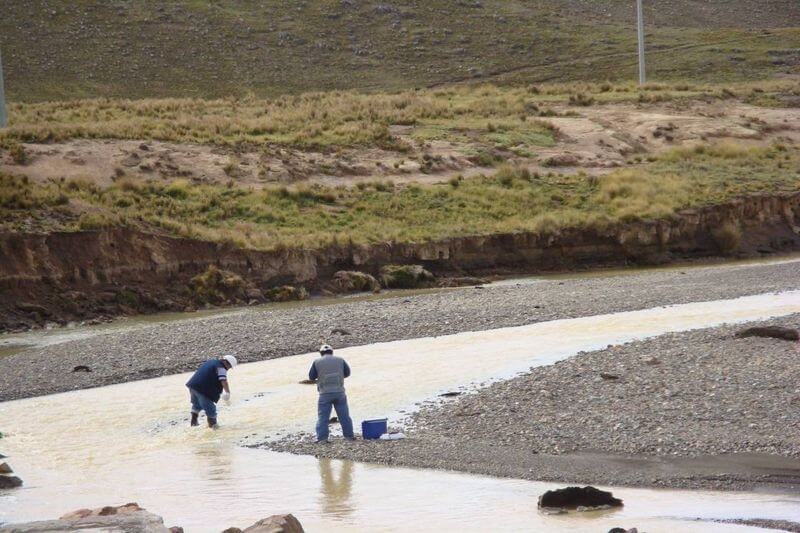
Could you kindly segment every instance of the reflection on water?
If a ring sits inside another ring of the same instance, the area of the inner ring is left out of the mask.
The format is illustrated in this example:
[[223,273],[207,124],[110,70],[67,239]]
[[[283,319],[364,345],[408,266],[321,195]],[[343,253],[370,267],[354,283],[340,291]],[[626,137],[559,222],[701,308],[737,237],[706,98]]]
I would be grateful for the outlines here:
[[350,500],[353,481],[353,463],[349,461],[338,461],[320,457],[318,464],[321,482],[320,501],[320,508],[323,515],[345,518],[354,511]]
[[[296,383],[305,375],[313,354],[240,365],[231,375],[233,401],[220,404],[220,431],[189,427],[185,374],[0,404],[0,428],[7,434],[0,444],[25,483],[25,489],[0,495],[0,521],[15,521],[54,516],[73,509],[135,501],[190,531],[219,531],[230,526],[247,526],[258,519],[279,512],[294,512],[310,531],[481,530],[601,531],[619,525],[653,531],[676,530],[673,517],[756,517],[800,520],[800,498],[792,496],[614,489],[626,500],[626,508],[613,514],[546,518],[535,510],[537,496],[554,485],[460,474],[350,464],[241,448],[238,444],[266,434],[313,429],[316,412],[316,390]],[[397,419],[399,412],[449,389],[513,375],[536,365],[549,364],[581,351],[668,332],[800,312],[800,291],[533,324],[526,326],[341,349],[354,371],[348,385],[352,414],[359,420],[383,416]],[[734,527],[681,522],[680,531],[715,531]]]

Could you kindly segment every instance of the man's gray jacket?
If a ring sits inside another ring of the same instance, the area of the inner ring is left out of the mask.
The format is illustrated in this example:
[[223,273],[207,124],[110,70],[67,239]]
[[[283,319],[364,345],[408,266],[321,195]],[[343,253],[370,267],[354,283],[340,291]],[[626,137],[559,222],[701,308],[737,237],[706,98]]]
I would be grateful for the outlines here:
[[317,389],[320,394],[331,393],[345,393],[344,379],[350,376],[350,369],[345,360],[339,357],[332,355],[324,355],[314,361],[309,372],[309,379],[317,381]]

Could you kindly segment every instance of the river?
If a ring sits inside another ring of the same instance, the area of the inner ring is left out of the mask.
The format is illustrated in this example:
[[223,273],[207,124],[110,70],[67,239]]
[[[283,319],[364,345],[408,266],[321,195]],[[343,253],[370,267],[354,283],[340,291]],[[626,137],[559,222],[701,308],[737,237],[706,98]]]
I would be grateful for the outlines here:
[[[54,517],[73,509],[134,501],[188,531],[219,531],[230,526],[244,527],[263,517],[280,512],[293,512],[310,531],[478,530],[605,531],[614,526],[639,527],[641,531],[745,531],[743,526],[686,521],[695,518],[768,518],[800,521],[800,495],[728,493],[611,488],[627,505],[619,511],[560,516],[541,515],[536,509],[537,495],[557,485],[436,471],[383,467],[317,459],[244,448],[240,445],[253,439],[312,429],[315,413],[315,388],[297,384],[305,375],[314,355],[302,355],[242,365],[231,372],[233,400],[220,406],[221,429],[189,428],[185,374],[10,402],[0,404],[0,428],[6,435],[0,446],[26,484],[24,488],[0,494],[0,521],[10,522]],[[534,366],[551,364],[582,351],[671,332],[760,319],[800,312],[800,291],[794,291],[539,323],[532,325],[348,348],[340,351],[355,371],[347,387],[356,421],[382,415],[396,421],[417,405],[449,390],[473,387],[520,373]]]

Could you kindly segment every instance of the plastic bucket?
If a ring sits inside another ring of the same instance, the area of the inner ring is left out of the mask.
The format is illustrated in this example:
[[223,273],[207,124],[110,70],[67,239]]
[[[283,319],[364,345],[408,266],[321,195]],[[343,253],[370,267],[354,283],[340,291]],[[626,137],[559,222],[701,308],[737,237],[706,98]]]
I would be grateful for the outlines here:
[[388,419],[382,419],[366,420],[362,422],[362,437],[367,440],[378,439],[382,434],[387,433],[387,425]]

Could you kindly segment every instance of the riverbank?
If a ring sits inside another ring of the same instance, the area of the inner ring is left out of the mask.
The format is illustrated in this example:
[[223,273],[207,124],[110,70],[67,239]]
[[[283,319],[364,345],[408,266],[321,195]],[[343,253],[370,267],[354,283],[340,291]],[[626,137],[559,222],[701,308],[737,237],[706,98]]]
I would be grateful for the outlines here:
[[[26,350],[0,359],[0,401],[88,388],[193,370],[202,360],[232,352],[245,363],[313,351],[324,341],[338,348],[405,339],[445,335],[466,331],[479,331],[555,320],[699,301],[705,301],[800,288],[800,261],[792,261],[770,264],[714,266],[570,278],[511,282],[477,288],[452,289],[433,293],[372,300],[349,301],[323,306],[304,304],[263,309],[250,308],[234,314],[158,324],[129,330],[113,331],[87,339]],[[72,372],[79,365],[88,366],[92,372]]]
[[[800,349],[796,342],[758,338],[735,338],[734,333],[745,326],[739,325],[676,333],[578,355],[556,364],[532,369],[528,374],[450,399],[425,405],[406,422],[406,439],[394,442],[336,442],[326,447],[314,443],[311,435],[293,436],[261,446],[272,450],[385,464],[445,469],[522,479],[620,485],[746,490],[765,486],[793,491],[800,491],[800,409],[800,390],[795,379],[800,369]],[[796,328],[800,325],[800,314],[764,322]]]

